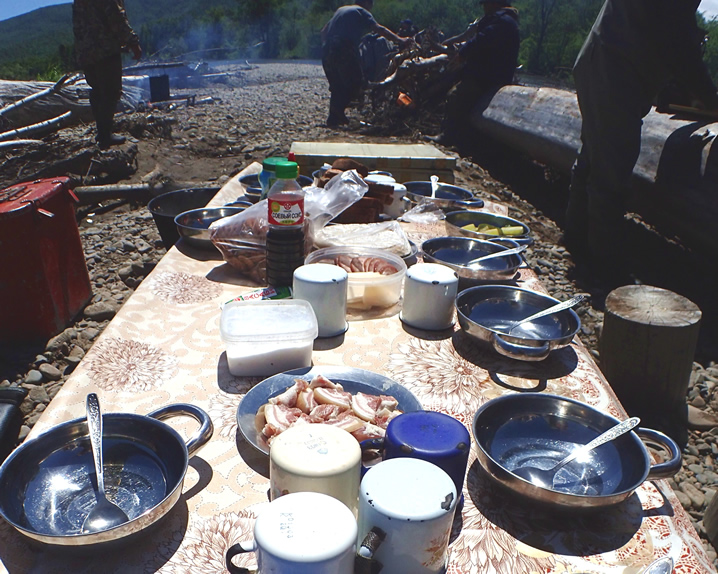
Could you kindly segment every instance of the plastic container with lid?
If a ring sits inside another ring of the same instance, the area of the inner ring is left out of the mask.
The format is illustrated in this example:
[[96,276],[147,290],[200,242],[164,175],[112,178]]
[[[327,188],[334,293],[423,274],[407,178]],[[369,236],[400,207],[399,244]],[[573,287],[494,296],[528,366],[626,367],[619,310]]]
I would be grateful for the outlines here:
[[225,305],[222,311],[220,322],[220,331],[221,337],[226,346],[226,354],[230,372],[235,376],[269,376],[292,369],[311,366],[313,341],[318,335],[317,321],[311,305],[305,300],[278,300],[238,301]]
[[[390,307],[398,303],[401,297],[403,281],[407,270],[406,264],[401,257],[385,250],[363,247],[338,246],[319,249],[306,257],[305,264],[318,263],[336,264],[340,261],[344,262],[353,261],[354,265],[348,273],[347,302],[347,308],[367,310],[373,307],[384,308]],[[382,274],[381,271],[386,269],[387,264],[397,270],[390,274]]]

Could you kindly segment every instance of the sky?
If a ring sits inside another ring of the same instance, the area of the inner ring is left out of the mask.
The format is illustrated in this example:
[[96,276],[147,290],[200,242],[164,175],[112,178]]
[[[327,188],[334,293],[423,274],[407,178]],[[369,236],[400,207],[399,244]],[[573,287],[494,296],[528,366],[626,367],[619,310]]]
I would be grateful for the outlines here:
[[[46,6],[65,3],[69,3],[68,0],[0,0],[0,21],[8,19],[31,11]],[[700,12],[704,12],[706,18],[718,17],[718,0],[702,0],[699,9]]]

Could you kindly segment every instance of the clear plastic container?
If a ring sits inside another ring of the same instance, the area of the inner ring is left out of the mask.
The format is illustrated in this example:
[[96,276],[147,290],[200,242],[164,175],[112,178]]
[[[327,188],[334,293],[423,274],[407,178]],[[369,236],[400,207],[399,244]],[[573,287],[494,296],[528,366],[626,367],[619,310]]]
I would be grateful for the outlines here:
[[226,354],[230,372],[235,376],[269,376],[293,369],[311,366],[313,341],[318,336],[318,325],[313,309],[307,301],[299,300],[261,300],[257,301],[239,301],[226,304],[223,309],[220,321],[220,331],[221,337],[226,346]]
[[397,272],[386,275],[373,271],[348,270],[347,307],[355,309],[387,308],[397,304],[401,297],[403,282],[406,273],[407,267],[402,258],[390,252],[384,250],[365,247],[351,247],[339,246],[319,249],[306,257],[305,264],[320,263],[337,264],[341,256],[343,262],[354,259],[358,262],[375,258],[379,259],[395,268]]

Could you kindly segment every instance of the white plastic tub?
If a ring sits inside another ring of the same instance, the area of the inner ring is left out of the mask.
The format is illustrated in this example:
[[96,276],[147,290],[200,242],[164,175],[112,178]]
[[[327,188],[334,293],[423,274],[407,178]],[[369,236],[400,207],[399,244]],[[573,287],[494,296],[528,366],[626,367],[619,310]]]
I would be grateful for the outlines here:
[[293,369],[311,366],[313,341],[318,335],[317,321],[313,309],[307,301],[299,300],[259,300],[257,301],[235,301],[224,306],[220,321],[220,329],[221,337],[226,346],[226,354],[230,372],[235,376],[269,376]]

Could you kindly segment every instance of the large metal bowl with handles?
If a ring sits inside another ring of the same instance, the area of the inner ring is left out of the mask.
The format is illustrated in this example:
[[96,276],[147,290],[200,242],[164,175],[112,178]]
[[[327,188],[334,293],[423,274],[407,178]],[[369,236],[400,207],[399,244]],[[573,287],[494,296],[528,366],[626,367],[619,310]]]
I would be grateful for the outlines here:
[[[571,462],[557,472],[550,488],[537,485],[515,474],[518,469],[529,466],[542,469],[549,469],[573,451],[621,421],[579,401],[555,395],[540,393],[519,393],[499,397],[486,402],[474,416],[472,427],[477,446],[478,459],[481,466],[491,478],[502,486],[531,501],[549,505],[552,509],[573,510],[587,510],[607,507],[623,502],[646,480],[672,477],[681,467],[681,455],[679,447],[672,439],[657,431],[640,427],[596,448]],[[670,453],[667,461],[653,464],[641,437]]]
[[552,351],[569,345],[581,326],[580,318],[571,308],[522,324],[511,332],[511,327],[519,321],[561,302],[550,296],[510,285],[479,285],[460,292],[456,297],[455,305],[460,326],[469,336],[491,347],[499,353],[510,358],[526,361],[539,361],[545,359]]
[[[211,438],[213,431],[211,419],[201,408],[187,404],[174,404],[159,409],[146,416],[128,413],[103,413],[103,440],[105,485],[108,497],[128,515],[130,521],[107,530],[85,534],[81,530],[84,520],[96,502],[95,473],[86,418],[79,418],[56,426],[23,443],[0,465],[0,516],[22,534],[35,541],[56,547],[72,547],[76,549],[103,548],[126,542],[156,523],[170,511],[180,497],[189,457]],[[177,416],[190,416],[201,425],[186,443],[176,430],[161,420]]]
[[472,192],[464,188],[446,183],[438,183],[436,192],[432,198],[432,183],[428,181],[410,181],[403,184],[407,190],[406,196],[414,203],[429,202],[442,209],[482,208],[484,204],[483,200],[476,198]]
[[[513,218],[484,211],[459,210],[446,213],[445,226],[447,234],[451,236],[462,236],[485,240],[510,239],[520,244],[532,245],[533,241],[530,229],[527,225]],[[478,226],[483,224],[493,227],[496,231],[487,232],[474,231],[466,227],[471,225]],[[504,228],[509,230],[511,235],[503,235],[500,230]]]

